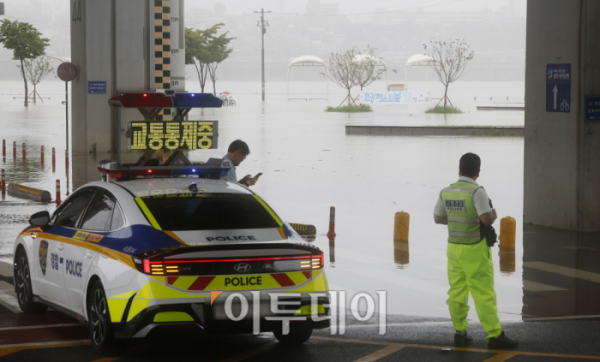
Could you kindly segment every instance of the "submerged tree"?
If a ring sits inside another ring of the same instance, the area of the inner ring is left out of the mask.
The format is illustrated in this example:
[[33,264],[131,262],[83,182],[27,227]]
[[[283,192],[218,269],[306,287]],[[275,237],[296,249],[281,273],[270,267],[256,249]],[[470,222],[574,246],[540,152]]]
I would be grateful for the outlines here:
[[201,90],[204,94],[204,89],[209,75],[213,84],[213,92],[216,96],[216,71],[219,64],[226,59],[233,50],[232,48],[227,48],[229,42],[236,38],[227,38],[228,31],[218,36],[217,33],[224,23],[219,23],[205,30],[193,29],[186,28],[186,51],[185,60],[186,64],[194,64],[198,74]]
[[12,21],[6,19],[1,22],[0,31],[0,43],[3,43],[4,48],[13,50],[13,60],[20,60],[20,67],[25,87],[25,98],[24,105],[28,107],[28,93],[27,80],[25,72],[24,61],[28,59],[34,59],[44,54],[46,46],[48,45],[49,39],[40,37],[42,34],[30,24],[16,20]]
[[362,66],[362,70],[359,76],[358,84],[360,87],[361,92],[364,87],[368,86],[375,81],[381,79],[382,74],[385,73],[387,67],[383,62],[381,58],[374,57],[374,49],[367,47],[368,53],[363,53],[356,56],[355,59],[356,62],[360,62]]
[[468,62],[474,58],[474,51],[469,51],[470,45],[463,39],[458,39],[448,42],[431,39],[429,51],[426,44],[423,44],[426,54],[435,60],[433,67],[437,72],[439,80],[445,87],[445,92],[443,97],[438,104],[443,100],[445,110],[448,102],[454,108],[447,95],[449,85],[458,79],[463,73]]
[[185,32],[185,64],[194,64],[197,71],[202,94],[203,94],[208,72],[208,66],[200,59],[204,59],[208,58],[205,41],[202,30],[194,30],[186,27]]
[[[221,62],[228,58],[234,48],[227,48],[230,41],[237,38],[227,38],[228,31],[216,37],[216,31],[211,37],[209,43],[209,48],[212,55],[211,61],[208,65],[209,74],[211,78],[213,85],[213,94],[216,95],[216,72],[217,68]],[[217,25],[223,25],[222,23]],[[220,28],[216,28],[217,31]]]
[[[36,95],[43,101],[42,97],[37,93],[36,86],[49,74],[53,72],[53,69],[50,65],[49,58],[44,56],[32,60],[28,59],[24,60],[23,64],[24,68],[24,72],[27,79],[34,86],[34,90],[27,98],[33,98],[33,103],[36,104]],[[20,68],[22,66],[17,66]]]
[[[326,73],[327,77],[343,88],[347,90],[348,94],[341,103],[340,106],[347,100],[349,106],[356,101],[351,96],[351,89],[356,86],[364,87],[369,85],[374,81],[380,79],[382,74],[386,71],[385,65],[381,61],[381,59],[374,56],[374,49],[368,47],[363,52],[354,47],[339,53],[331,53],[329,57],[325,60]],[[377,69],[378,65],[382,67]]]

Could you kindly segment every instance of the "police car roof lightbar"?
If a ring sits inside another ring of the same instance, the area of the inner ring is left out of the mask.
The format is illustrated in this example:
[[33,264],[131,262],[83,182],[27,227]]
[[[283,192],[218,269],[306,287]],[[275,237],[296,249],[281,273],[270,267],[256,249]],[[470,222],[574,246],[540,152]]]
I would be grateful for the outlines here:
[[226,179],[229,168],[233,165],[227,160],[222,160],[221,164],[217,165],[211,164],[199,164],[168,166],[140,166],[129,164],[121,164],[113,160],[103,160],[99,162],[98,169],[102,174],[117,179],[130,179],[140,177],[157,177],[180,176],[194,176],[221,179]]
[[133,108],[217,108],[222,107],[223,101],[210,93],[179,93],[169,94],[162,92],[145,92],[143,93],[118,93],[117,96],[110,98],[108,102],[110,106],[114,107]]

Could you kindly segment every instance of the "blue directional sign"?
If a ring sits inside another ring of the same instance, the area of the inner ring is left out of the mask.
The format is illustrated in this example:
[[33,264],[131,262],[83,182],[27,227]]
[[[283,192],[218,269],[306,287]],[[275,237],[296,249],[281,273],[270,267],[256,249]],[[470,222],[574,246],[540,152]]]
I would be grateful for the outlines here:
[[547,64],[546,79],[546,112],[570,112],[571,92],[571,64]]
[[88,94],[106,94],[106,81],[88,81]]
[[585,122],[600,122],[600,97],[585,97]]

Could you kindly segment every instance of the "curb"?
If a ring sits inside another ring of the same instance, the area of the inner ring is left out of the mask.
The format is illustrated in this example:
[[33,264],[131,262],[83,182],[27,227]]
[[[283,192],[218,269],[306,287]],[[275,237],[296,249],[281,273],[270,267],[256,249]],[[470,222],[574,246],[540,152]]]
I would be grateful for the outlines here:
[[451,127],[435,126],[423,126],[419,127],[403,126],[350,126],[346,125],[346,135],[383,135],[406,136],[497,136],[520,137],[524,137],[524,127],[494,127],[462,126]]

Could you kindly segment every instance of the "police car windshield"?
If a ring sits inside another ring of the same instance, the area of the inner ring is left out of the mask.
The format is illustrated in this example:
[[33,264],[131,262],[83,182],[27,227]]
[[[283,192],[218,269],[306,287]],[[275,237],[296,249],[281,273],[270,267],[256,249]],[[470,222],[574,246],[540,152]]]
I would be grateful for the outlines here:
[[210,193],[193,195],[189,193],[185,194],[178,194],[147,196],[141,198],[159,225],[164,230],[178,231],[205,230],[242,229],[275,228],[279,226],[277,222],[265,207],[251,194]]

